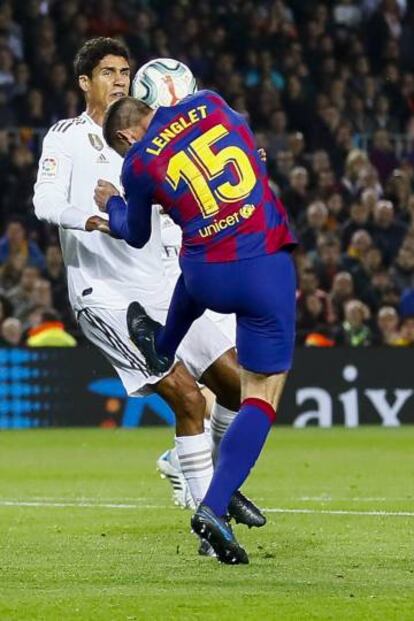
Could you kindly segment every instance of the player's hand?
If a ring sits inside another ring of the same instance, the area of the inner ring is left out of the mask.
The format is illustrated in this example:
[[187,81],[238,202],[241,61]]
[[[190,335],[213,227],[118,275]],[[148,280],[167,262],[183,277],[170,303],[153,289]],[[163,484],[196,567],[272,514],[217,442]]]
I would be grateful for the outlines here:
[[108,221],[99,216],[90,216],[86,222],[85,230],[89,232],[94,231],[99,231],[107,234],[111,234],[109,226]]
[[108,201],[112,196],[116,196],[120,195],[120,193],[115,186],[111,183],[105,180],[99,179],[96,187],[94,193],[94,199],[100,211],[106,212],[106,208]]

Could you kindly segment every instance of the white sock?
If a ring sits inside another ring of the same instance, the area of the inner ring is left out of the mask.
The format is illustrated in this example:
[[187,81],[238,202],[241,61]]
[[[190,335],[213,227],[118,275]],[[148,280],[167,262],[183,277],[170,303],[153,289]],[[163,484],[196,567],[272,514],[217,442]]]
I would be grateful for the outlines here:
[[169,460],[172,466],[176,469],[180,471],[181,471],[181,468],[177,453],[177,449],[175,447],[171,449],[170,448],[170,453]]
[[204,430],[209,439],[210,445],[212,444],[211,433],[211,422],[210,418],[205,418],[204,421]]
[[237,413],[224,407],[216,402],[214,405],[211,416],[211,435],[212,445],[213,463],[215,464],[217,460],[219,447],[221,441],[229,426],[232,422]]
[[181,436],[175,438],[176,449],[182,472],[189,487],[196,506],[198,506],[205,495],[210,484],[213,474],[213,466],[211,454],[211,447],[209,438],[205,432],[194,436]]

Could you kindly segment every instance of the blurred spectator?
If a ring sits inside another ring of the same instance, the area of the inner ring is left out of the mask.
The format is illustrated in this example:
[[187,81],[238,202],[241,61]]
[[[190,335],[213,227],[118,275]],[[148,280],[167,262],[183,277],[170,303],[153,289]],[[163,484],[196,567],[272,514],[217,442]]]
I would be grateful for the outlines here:
[[39,277],[34,283],[31,291],[29,295],[29,304],[24,313],[22,318],[26,319],[32,310],[35,309],[39,311],[46,309],[51,309],[53,305],[52,291],[51,284],[48,280]]
[[345,251],[347,249],[355,232],[360,230],[364,230],[369,233],[371,229],[370,218],[371,214],[369,206],[365,200],[360,202],[353,202],[350,208],[350,217],[345,223],[342,229],[342,246]]
[[377,316],[377,324],[379,332],[379,337],[378,344],[382,345],[395,346],[404,344],[399,331],[399,317],[397,312],[394,307],[387,306],[380,309]]
[[369,311],[364,304],[358,300],[350,300],[345,305],[345,318],[336,336],[336,344],[354,347],[367,346],[372,344],[372,333],[370,327],[366,324],[369,317]]
[[308,294],[303,299],[301,311],[297,319],[297,337],[299,345],[306,342],[307,336],[312,333],[316,333],[323,334],[326,329],[326,316],[321,298],[314,294]]
[[395,219],[394,209],[393,204],[389,201],[382,200],[378,202],[375,207],[373,215],[372,236],[375,245],[379,247],[383,254],[385,264],[389,266],[395,257],[407,231],[406,227]]
[[304,219],[306,207],[308,203],[308,195],[307,191],[309,182],[309,178],[308,171],[303,167],[296,167],[291,170],[289,177],[289,187],[283,192],[281,197],[283,202],[294,222],[299,222]]
[[12,306],[6,296],[0,294],[0,324],[11,315],[12,311]]
[[332,286],[334,278],[338,272],[342,271],[343,268],[340,244],[339,240],[333,236],[328,237],[323,237],[320,242],[318,239],[318,255],[314,263],[315,271],[318,277],[322,289],[326,291],[330,290]]
[[15,81],[13,66],[14,62],[12,53],[8,47],[2,46],[4,47],[0,47],[0,87],[4,93],[6,93],[9,98],[12,92]]
[[342,179],[343,190],[347,199],[350,200],[354,199],[360,193],[359,175],[360,171],[368,164],[368,158],[366,153],[358,149],[352,149],[348,155],[345,164],[345,173]]
[[[300,273],[300,289],[297,298],[298,329],[300,330],[299,339],[302,343],[308,332],[317,328],[322,329],[322,325],[330,324],[334,319],[330,300],[326,292],[319,288],[319,284],[317,276],[313,269],[307,268]],[[319,302],[316,304],[315,299]]]
[[19,60],[23,58],[23,49],[22,28],[13,20],[13,3],[10,1],[4,1],[0,9],[0,31],[4,38],[8,48],[12,53],[14,58]]
[[16,347],[22,344],[23,327],[19,319],[13,317],[9,317],[2,322],[0,329],[0,345],[5,346],[9,346]]
[[372,148],[370,152],[370,160],[377,170],[378,172],[381,183],[384,184],[394,169],[398,167],[399,162],[395,155],[390,139],[388,131],[384,129],[380,129],[375,132],[373,139]]
[[7,293],[9,292],[9,290],[18,285],[24,268],[26,265],[26,257],[20,254],[18,254],[11,257],[0,267],[0,289]]
[[292,152],[288,151],[278,151],[276,158],[276,167],[272,169],[272,164],[269,160],[269,166],[271,171],[271,175],[274,180],[282,192],[289,187],[289,180],[290,174],[294,165],[294,161]]
[[401,343],[405,346],[414,346],[414,317],[408,317],[403,319],[400,332],[401,338]]
[[286,113],[282,110],[274,110],[269,119],[269,130],[265,133],[267,141],[267,148],[269,159],[276,159],[279,151],[288,151],[288,143],[287,120]]
[[[27,221],[30,222],[28,215],[31,209],[33,187],[35,179],[33,166],[34,162],[33,153],[23,144],[12,149],[8,169],[5,175],[3,189],[4,187],[4,194],[2,200],[3,208],[6,212],[13,213],[15,217],[21,216],[20,224],[25,217]],[[29,242],[29,262],[41,266],[43,259],[37,246],[34,242]]]
[[77,343],[74,337],[65,330],[64,324],[60,321],[57,313],[52,309],[45,309],[40,314],[38,324],[30,328],[27,340],[27,345],[30,347],[74,347]]
[[411,221],[410,214],[408,210],[408,203],[411,192],[411,180],[407,172],[400,169],[395,169],[389,178],[386,188],[386,197],[394,204],[400,219],[407,223]]
[[342,224],[346,221],[347,217],[347,210],[345,206],[343,198],[340,192],[334,191],[333,193],[327,194],[326,199],[326,203],[328,210],[329,215],[328,218],[328,228],[333,231],[338,232]]
[[18,124],[29,127],[47,127],[49,124],[49,116],[45,108],[45,100],[42,90],[31,88],[21,101],[18,102],[17,111]]
[[27,233],[23,224],[20,220],[14,219],[7,224],[5,235],[0,238],[0,263],[3,263],[16,255],[20,255],[25,258],[28,264],[43,270],[45,266],[45,261],[43,255],[36,243],[27,239]]
[[[374,107],[374,114],[372,118],[373,130],[385,130],[388,132],[398,132],[400,128],[399,126],[398,119],[390,115],[390,104],[388,99],[385,95],[380,95],[377,100]],[[374,145],[375,143],[375,136],[374,138]]]
[[358,265],[368,250],[372,247],[373,243],[371,235],[366,230],[358,229],[352,236],[349,244],[346,250],[346,253],[343,259],[344,266],[348,269],[352,270]]
[[46,250],[46,267],[43,273],[44,278],[50,283],[53,301],[53,305],[63,317],[66,317],[69,307],[67,291],[67,284],[65,270],[61,251],[59,246],[55,245],[49,245]]
[[93,2],[91,16],[89,19],[89,34],[93,36],[111,36],[123,34],[127,32],[128,28],[127,22],[115,7],[113,0],[100,0],[94,3]]
[[300,235],[300,243],[307,252],[315,249],[318,235],[323,232],[327,232],[328,212],[326,205],[321,200],[310,204],[306,211],[306,218],[307,222]]
[[344,307],[346,303],[354,298],[354,286],[353,279],[350,273],[343,271],[337,273],[334,278],[330,295],[330,302],[332,306],[336,323],[343,320],[344,316]]
[[39,278],[40,273],[38,268],[34,266],[26,266],[22,272],[21,278],[18,284],[7,292],[7,297],[13,308],[13,314],[18,318],[24,317],[32,304],[32,296],[35,285]]
[[400,291],[407,289],[414,289],[414,247],[402,245],[399,250],[396,258],[390,270],[390,275],[394,283]]

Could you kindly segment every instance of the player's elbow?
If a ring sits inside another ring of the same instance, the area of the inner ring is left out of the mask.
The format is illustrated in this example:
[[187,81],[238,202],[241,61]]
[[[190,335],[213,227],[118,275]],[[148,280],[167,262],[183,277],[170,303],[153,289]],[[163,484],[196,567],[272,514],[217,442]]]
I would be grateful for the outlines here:
[[137,237],[135,236],[131,236],[133,237],[128,237],[126,240],[129,245],[137,249],[142,249],[146,244],[149,240],[149,236],[141,236]]
[[139,224],[131,225],[131,223],[128,223],[124,230],[125,234],[122,236],[127,242],[131,246],[138,249],[142,249],[146,245],[150,238],[151,234],[151,226],[149,226],[145,223],[140,222]]
[[48,209],[46,204],[45,197],[42,196],[40,192],[35,190],[33,197],[33,202],[34,212],[36,216],[39,220],[46,220],[47,218]]

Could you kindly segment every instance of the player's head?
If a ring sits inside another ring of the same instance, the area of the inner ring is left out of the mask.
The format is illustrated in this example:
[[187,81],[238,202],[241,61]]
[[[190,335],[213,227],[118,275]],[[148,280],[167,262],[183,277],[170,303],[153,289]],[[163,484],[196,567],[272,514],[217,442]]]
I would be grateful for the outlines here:
[[86,41],[78,52],[74,61],[74,71],[79,85],[85,96],[88,105],[104,111],[111,103],[128,94],[130,85],[130,73],[129,54],[127,49],[120,41],[107,37],[98,37]]
[[106,142],[110,146],[123,157],[130,147],[135,142],[142,139],[154,114],[154,110],[142,102],[132,97],[125,97],[114,102],[107,110],[104,118],[103,127],[103,134]]

